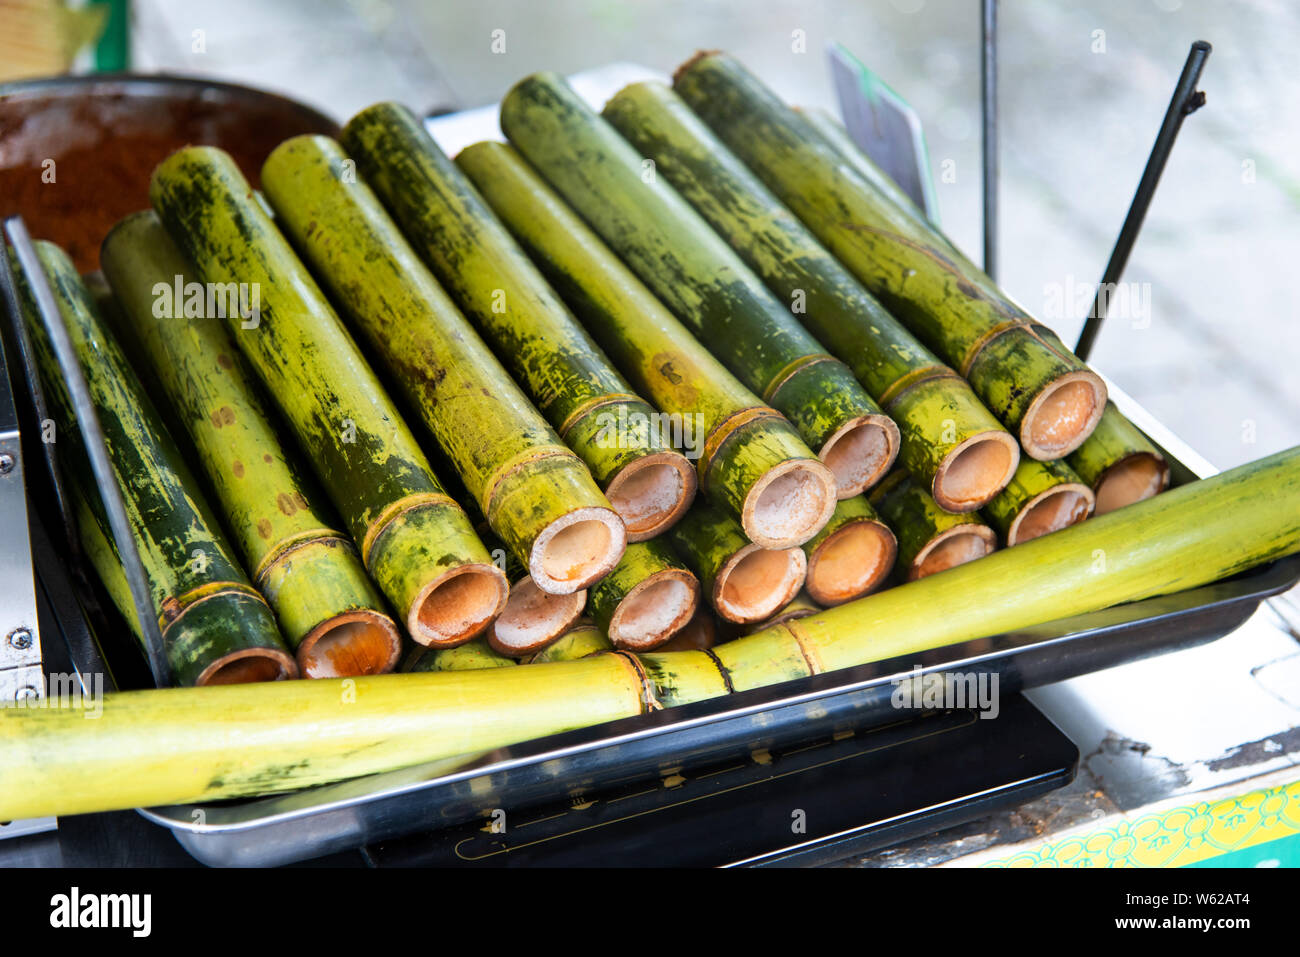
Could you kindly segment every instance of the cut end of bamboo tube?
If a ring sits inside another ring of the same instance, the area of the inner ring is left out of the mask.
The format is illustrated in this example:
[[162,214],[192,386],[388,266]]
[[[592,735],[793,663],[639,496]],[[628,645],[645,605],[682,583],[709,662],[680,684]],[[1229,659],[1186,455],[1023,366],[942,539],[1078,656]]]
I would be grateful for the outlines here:
[[605,490],[606,497],[624,522],[627,542],[644,541],[659,535],[677,522],[693,502],[698,486],[698,480],[694,469],[684,455],[672,450],[650,454],[629,463],[619,470]]
[[469,640],[484,630],[504,610],[509,590],[507,580],[499,568],[489,563],[471,563],[454,568],[427,585],[413,604],[407,620],[407,626],[412,638],[421,644],[432,647],[451,647]]
[[717,625],[713,616],[703,604],[699,604],[695,613],[691,620],[667,641],[656,649],[660,652],[677,651],[699,651],[711,649],[718,643]]
[[801,548],[768,549],[752,544],[737,551],[715,576],[713,602],[715,610],[725,619],[740,624],[749,624],[769,618],[791,601],[803,586],[807,570],[807,559]]
[[860,494],[880,481],[893,465],[899,451],[901,439],[900,431],[895,422],[886,415],[869,415],[856,418],[845,424],[829,438],[818,455],[831,471],[835,479],[838,499],[847,499]]
[[395,668],[401,656],[401,637],[394,622],[387,616],[373,610],[361,609],[339,614],[319,624],[306,635],[298,647],[296,656],[303,678],[332,678],[387,673]]
[[488,633],[488,643],[497,652],[513,657],[536,653],[569,631],[581,616],[587,602],[587,592],[583,590],[563,595],[556,595],[542,591],[530,577],[524,577],[512,585],[505,609],[493,623]]
[[1045,461],[1058,459],[1076,450],[1088,437],[1099,422],[1106,405],[1107,389],[1100,377],[1089,369],[1067,373],[1055,380],[1037,395],[1026,412],[1020,426],[1020,440],[1025,452],[1035,459]]
[[771,469],[753,485],[742,507],[742,524],[747,537],[754,543],[768,549],[781,549],[799,545],[807,541],[823,528],[833,513],[837,499],[836,479],[830,469],[821,463],[806,459],[796,459],[783,462]]
[[551,594],[568,594],[584,589],[610,572],[622,557],[627,541],[626,531],[622,520],[614,510],[601,507],[587,507],[574,510],[548,525],[534,542],[529,564],[530,576],[539,589]]
[[299,669],[296,661],[285,652],[274,648],[246,648],[223,656],[209,664],[201,673],[195,683],[199,686],[253,683],[294,679],[299,677]]
[[1146,452],[1137,452],[1126,457],[1105,471],[1097,481],[1095,489],[1096,500],[1094,514],[1098,516],[1157,495],[1168,487],[1170,479],[1170,467],[1162,455]]
[[814,551],[807,564],[806,589],[812,600],[826,608],[866,595],[881,584],[893,568],[897,554],[897,541],[892,531],[880,521],[865,520],[849,523],[829,536]]
[[665,569],[638,583],[619,604],[612,615],[607,632],[610,641],[615,648],[634,651],[647,651],[659,647],[688,624],[698,608],[700,592],[699,582],[693,574],[681,569]]
[[996,533],[988,526],[980,524],[962,524],[947,529],[937,535],[926,544],[916,556],[907,572],[907,579],[912,582],[986,556],[997,548]]
[[997,430],[991,430],[973,436],[955,447],[943,460],[936,471],[931,492],[937,503],[946,511],[958,513],[976,510],[991,501],[1012,479],[1019,463],[1020,451],[1018,443],[1009,433]]
[[1095,502],[1094,493],[1085,484],[1069,482],[1050,488],[1031,499],[1014,518],[1007,533],[1007,546],[1023,543],[1083,521],[1092,513]]

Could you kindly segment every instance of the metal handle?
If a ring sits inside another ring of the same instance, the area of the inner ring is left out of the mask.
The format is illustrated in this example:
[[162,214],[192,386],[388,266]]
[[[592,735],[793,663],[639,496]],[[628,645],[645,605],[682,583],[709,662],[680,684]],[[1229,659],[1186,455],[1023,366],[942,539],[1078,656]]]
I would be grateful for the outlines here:
[[1109,291],[1120,280],[1184,118],[1205,104],[1205,94],[1195,89],[1212,47],[1208,42],[1197,40],[1192,45],[1122,228],[1106,267],[1093,304],[1074,351],[1079,358],[1087,361],[1105,317],[1109,302]]

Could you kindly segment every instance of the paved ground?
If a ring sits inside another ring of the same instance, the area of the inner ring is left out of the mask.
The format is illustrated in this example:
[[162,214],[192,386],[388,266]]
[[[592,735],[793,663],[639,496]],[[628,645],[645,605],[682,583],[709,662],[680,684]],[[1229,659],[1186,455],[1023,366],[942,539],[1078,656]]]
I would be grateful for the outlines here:
[[[1215,46],[1202,82],[1209,105],[1187,121],[1125,279],[1133,284],[1129,309],[1110,321],[1092,359],[1102,369],[1215,464],[1226,467],[1300,442],[1300,316],[1294,279],[1300,254],[1300,131],[1291,116],[1300,98],[1293,48],[1300,35],[1300,7],[1278,0],[1094,0],[1084,3],[1001,3],[1003,282],[1011,294],[1073,341],[1132,194],[1189,44],[1203,38]],[[830,38],[847,45],[917,107],[925,120],[934,171],[951,159],[956,179],[937,185],[943,224],[975,258],[980,251],[978,5],[972,0],[825,0],[818,2],[663,0],[618,3],[611,0],[483,0],[429,4],[410,0],[194,0],[138,0],[138,66],[211,73],[290,92],[342,118],[378,99],[399,99],[418,109],[492,103],[516,79],[539,68],[570,72],[624,59],[668,71],[699,47],[724,47],[744,59],[786,97],[801,104],[834,106],[822,50]],[[795,31],[802,31],[804,53],[794,50]],[[195,30],[203,30],[203,51],[195,52]]]

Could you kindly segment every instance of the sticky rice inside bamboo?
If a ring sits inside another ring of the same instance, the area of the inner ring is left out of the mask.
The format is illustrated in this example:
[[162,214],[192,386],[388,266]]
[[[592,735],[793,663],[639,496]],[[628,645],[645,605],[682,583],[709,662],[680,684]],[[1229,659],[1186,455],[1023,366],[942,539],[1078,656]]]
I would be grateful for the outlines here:
[[686,457],[674,452],[658,452],[638,459],[623,467],[609,483],[605,491],[607,498],[625,524],[627,540],[633,542],[647,540],[665,531],[681,517],[694,499],[698,480]]
[[900,442],[900,434],[897,425],[886,416],[867,416],[853,420],[839,430],[824,444],[819,456],[834,475],[838,498],[845,499],[860,494],[880,480],[888,471],[896,458]]
[[800,548],[766,549],[751,544],[735,553],[716,577],[714,585],[714,605],[719,614],[735,623],[752,623],[768,618],[791,601],[803,585],[807,569],[806,555]]
[[372,610],[356,610],[337,615],[321,623],[304,637],[297,650],[297,657],[303,676],[309,678],[327,678],[384,673],[395,669],[401,653],[401,638],[393,622],[386,616]]

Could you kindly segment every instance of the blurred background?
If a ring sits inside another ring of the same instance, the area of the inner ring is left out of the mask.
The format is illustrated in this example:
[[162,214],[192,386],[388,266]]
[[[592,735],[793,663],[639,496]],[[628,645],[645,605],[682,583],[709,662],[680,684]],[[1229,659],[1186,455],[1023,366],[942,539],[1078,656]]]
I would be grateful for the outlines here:
[[[1073,344],[1128,206],[1191,41],[1204,38],[1215,47],[1200,83],[1209,101],[1183,128],[1124,278],[1133,296],[1106,324],[1091,361],[1217,466],[1227,467],[1300,443],[1300,320],[1294,276],[1300,266],[1300,74],[1294,67],[1300,5],[1279,0],[1004,0],[1000,5],[1001,216],[1000,281],[1009,293]],[[924,121],[942,226],[977,263],[981,258],[979,59],[978,0],[623,0],[296,0],[141,0],[63,4],[54,0],[0,0],[0,81],[61,72],[124,69],[205,75],[261,87],[301,99],[341,121],[371,102],[393,98],[428,113],[492,104],[516,79],[542,68],[568,73],[623,61],[669,72],[698,48],[726,48],[793,103],[837,110],[825,55],[827,42],[843,43],[914,106]]]

